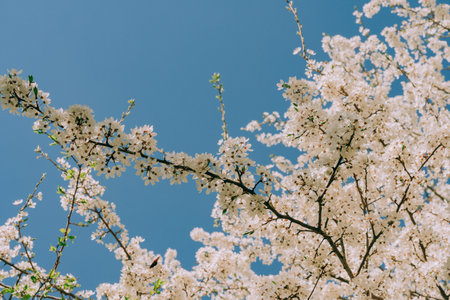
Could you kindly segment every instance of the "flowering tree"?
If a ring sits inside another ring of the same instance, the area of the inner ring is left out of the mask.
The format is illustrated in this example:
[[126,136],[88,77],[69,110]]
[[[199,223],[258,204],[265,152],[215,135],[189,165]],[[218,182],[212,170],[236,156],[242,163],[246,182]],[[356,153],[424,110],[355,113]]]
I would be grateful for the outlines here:
[[[325,36],[322,43],[329,61],[315,61],[314,52],[306,48],[296,10],[288,0],[287,7],[297,22],[301,46],[293,52],[307,61],[306,79],[289,78],[278,85],[290,105],[283,116],[276,112],[265,114],[263,121],[252,121],[245,129],[257,133],[258,141],[268,146],[278,144],[299,150],[295,162],[279,155],[272,157],[272,165],[260,165],[249,157],[251,146],[246,138],[229,136],[226,126],[220,75],[214,74],[211,82],[217,90],[222,114],[223,132],[218,155],[166,152],[158,148],[153,127],[145,125],[127,131],[123,124],[134,104],[134,100],[119,121],[112,118],[97,122],[88,107],[75,105],[66,110],[53,108],[47,94],[39,89],[32,76],[24,80],[15,69],[0,77],[1,106],[12,113],[35,119],[34,132],[47,136],[64,151],[65,157],[53,159],[38,147],[35,152],[53,163],[68,183],[66,188],[58,187],[62,207],[68,213],[57,244],[51,248],[55,258],[51,270],[43,270],[34,259],[33,239],[24,232],[28,212],[42,197],[38,190],[41,179],[25,202],[16,202],[20,211],[0,227],[0,280],[1,294],[6,297],[62,299],[106,298],[111,299],[187,299],[204,297],[234,299],[449,299],[449,218],[448,177],[449,113],[447,104],[450,85],[443,74],[450,59],[450,49],[446,42],[450,28],[449,5],[423,0],[415,8],[405,0],[371,0],[355,15],[362,35],[350,38]],[[199,228],[193,230],[190,237],[204,244],[196,253],[197,265],[191,270],[184,270],[176,258],[176,250],[169,249],[163,256],[141,247],[142,237],[130,237],[112,203],[102,198],[105,189],[92,175],[118,176],[130,165],[147,184],[168,178],[174,184],[194,180],[199,191],[217,193],[213,216],[224,232],[208,233]],[[114,284],[102,283],[95,291],[81,290],[75,276],[57,271],[75,226],[94,226],[92,238],[112,252],[122,265],[120,281]],[[386,6],[402,19],[402,24],[384,28],[379,35],[372,34],[362,23],[363,17],[370,18],[378,12],[381,6]],[[253,272],[250,265],[258,258],[268,265],[277,260],[283,265],[279,274],[263,276]],[[396,95],[391,86],[398,81],[403,90]],[[274,127],[272,133],[262,131],[263,126]]]

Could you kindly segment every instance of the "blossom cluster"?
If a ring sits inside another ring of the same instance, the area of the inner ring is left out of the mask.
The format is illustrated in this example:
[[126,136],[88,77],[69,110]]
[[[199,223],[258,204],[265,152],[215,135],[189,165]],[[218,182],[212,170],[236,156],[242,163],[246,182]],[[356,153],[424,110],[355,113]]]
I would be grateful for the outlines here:
[[[48,94],[40,90],[32,77],[21,79],[19,71],[13,70],[0,78],[0,100],[3,109],[35,119],[33,128],[36,133],[46,135],[63,149],[65,157],[54,162],[68,183],[67,188],[59,187],[61,205],[68,215],[57,244],[50,249],[55,255],[55,263],[49,272],[40,268],[34,260],[33,238],[22,235],[28,212],[35,204],[30,197],[18,214],[0,227],[0,261],[6,265],[0,272],[1,293],[22,297],[53,297],[127,299],[199,299],[205,295],[215,299],[399,299],[422,298],[448,299],[450,237],[449,214],[449,148],[450,117],[448,106],[450,86],[444,75],[445,66],[450,60],[450,50],[445,39],[450,27],[449,5],[423,0],[414,8],[405,0],[371,0],[355,14],[361,37],[324,36],[322,44],[329,61],[314,61],[312,51],[304,51],[308,67],[305,79],[290,78],[277,84],[289,106],[285,113],[265,113],[262,121],[252,121],[243,129],[257,132],[257,140],[268,146],[279,144],[297,150],[296,160],[274,154],[271,165],[260,165],[250,158],[252,148],[248,138],[228,136],[223,110],[222,115],[224,133],[216,155],[205,153],[193,155],[164,151],[158,147],[154,127],[146,125],[127,131],[124,124],[126,114],[119,120],[111,118],[96,122],[91,108],[77,104],[65,110],[52,107]],[[217,193],[217,198],[212,214],[224,232],[208,233],[199,228],[192,230],[191,238],[204,244],[196,253],[197,265],[191,270],[184,270],[171,248],[163,256],[141,247],[143,237],[130,237],[113,204],[103,198],[105,188],[92,176],[118,177],[128,166],[133,166],[146,185],[166,178],[175,185],[193,179],[199,191]],[[57,272],[62,253],[74,237],[70,230],[75,226],[97,226],[92,233],[92,239],[105,245],[122,264],[119,283],[102,283],[93,291],[80,290],[75,275]],[[385,27],[379,35],[372,34],[362,23],[363,17],[372,18],[384,6],[404,20],[399,24]],[[275,275],[258,275],[250,265],[258,259],[268,265],[276,260],[282,264],[281,270]],[[14,285],[3,283],[12,278],[18,279]],[[393,88],[398,82],[402,91]],[[42,156],[51,159],[38,149]]]

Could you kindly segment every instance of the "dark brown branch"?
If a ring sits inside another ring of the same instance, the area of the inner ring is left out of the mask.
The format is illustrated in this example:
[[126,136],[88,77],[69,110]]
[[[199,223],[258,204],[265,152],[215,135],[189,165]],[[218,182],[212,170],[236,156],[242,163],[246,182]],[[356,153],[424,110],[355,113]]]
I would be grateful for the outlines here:
[[312,296],[319,281],[325,272],[325,270],[327,266],[326,264],[324,267],[323,265],[321,272],[318,277],[310,294],[307,299],[308,300],[310,300]]
[[339,167],[342,164],[343,158],[341,154],[336,164],[332,169],[332,173],[322,194],[318,197],[316,201],[319,205],[318,222],[317,228],[321,229],[322,225],[322,213],[323,199],[328,189],[335,179],[336,174]]
[[444,300],[449,300],[449,295],[445,293],[445,290],[440,286],[442,285],[436,284],[437,288],[438,288],[440,293]]
[[439,144],[432,152],[430,155],[429,154],[423,163],[422,163],[418,170],[419,171],[423,168],[428,161],[435,153],[442,145],[443,144]]
[[339,276],[333,275],[335,274],[330,274],[330,278],[331,277],[335,279],[348,284],[349,282],[348,280],[343,278]]
[[425,261],[427,261],[426,247],[424,246],[421,240],[419,240],[419,245],[420,247]]
[[[364,215],[368,213],[369,211],[367,199],[363,196],[363,192],[359,184],[359,181],[355,174],[353,174],[353,176],[358,193],[360,197],[363,213]],[[367,178],[366,180],[366,189],[367,187]],[[367,193],[367,188],[366,191]]]
[[124,251],[129,261],[130,260],[133,259],[132,258],[130,254],[128,252],[125,246],[114,231],[112,229],[106,221],[101,214],[101,211],[95,210],[92,211],[95,212],[106,227],[108,231],[112,235],[119,245]]
[[[318,234],[325,238],[332,249],[332,251],[338,258],[350,278],[353,278],[354,276],[344,256],[340,252],[337,246],[330,236],[328,235],[319,228],[306,223],[291,217],[288,213],[284,214],[277,211],[270,202],[269,200],[264,203],[265,207],[273,213],[278,218],[287,220]],[[245,194],[256,195],[255,191],[249,188],[242,183],[229,179],[223,178],[216,174],[209,171],[207,171],[203,174],[210,178],[215,179],[240,187]],[[181,165],[177,165],[165,159],[160,159],[148,156],[141,152],[138,154],[144,158],[148,159],[149,158],[159,163],[194,174],[197,172],[189,167]],[[340,156],[337,163],[333,169],[332,174],[323,193],[319,197],[317,201],[322,201],[326,191],[334,180],[338,167],[343,163],[343,157]],[[111,145],[102,142],[90,141],[97,145],[111,148]],[[119,147],[119,151],[136,156],[136,153]],[[349,140],[345,146],[349,147],[354,137],[355,132],[354,130]]]
[[448,200],[443,197],[443,196],[438,193],[437,192],[432,186],[427,186],[428,190],[429,189],[438,197],[443,201],[447,201],[448,203]]
[[414,180],[412,179],[414,178],[407,169],[405,164],[403,160],[402,160],[400,156],[399,156],[394,159],[396,159],[400,162],[403,167],[404,171],[408,174],[410,180]]
[[407,199],[407,195],[411,184],[410,182],[405,190],[401,200],[399,204],[397,204],[397,207],[396,212],[399,212],[402,205]]
[[374,235],[372,239],[372,240],[367,248],[367,249],[361,262],[357,272],[356,276],[359,275],[366,261],[370,255],[370,252],[375,243],[381,235],[382,235],[383,231],[381,231],[377,234],[375,234],[375,232],[373,228],[372,227],[372,232]]

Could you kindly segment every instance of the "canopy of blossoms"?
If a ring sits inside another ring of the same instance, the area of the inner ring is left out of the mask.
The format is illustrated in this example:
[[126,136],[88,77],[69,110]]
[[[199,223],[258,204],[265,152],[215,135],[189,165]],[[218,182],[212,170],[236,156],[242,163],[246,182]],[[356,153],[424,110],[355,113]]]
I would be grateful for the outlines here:
[[[295,161],[279,155],[273,157],[271,165],[262,165],[250,159],[251,146],[246,138],[229,136],[226,128],[220,76],[216,73],[211,81],[217,90],[222,112],[223,132],[218,154],[203,153],[191,156],[184,153],[163,151],[158,147],[154,127],[146,125],[128,130],[123,124],[135,101],[119,120],[111,118],[96,122],[90,107],[75,105],[66,110],[53,107],[47,94],[39,88],[32,76],[22,78],[19,71],[13,70],[0,77],[0,99],[2,108],[11,113],[35,119],[33,128],[36,133],[46,135],[65,152],[63,158],[53,159],[39,148],[35,151],[53,163],[67,182],[67,186],[58,188],[62,208],[67,211],[67,218],[56,245],[50,249],[55,257],[53,267],[47,271],[36,263],[32,237],[25,235],[24,228],[30,211],[43,196],[38,191],[39,182],[31,195],[22,202],[18,201],[19,212],[0,227],[0,294],[19,298],[62,299],[108,298],[114,299],[199,299],[205,296],[220,299],[449,299],[450,242],[449,207],[449,101],[450,83],[446,80],[450,51],[447,42],[450,26],[449,5],[422,0],[414,7],[405,0],[371,0],[355,14],[361,35],[353,37],[325,36],[321,44],[330,58],[326,61],[315,61],[313,52],[305,48],[299,20],[291,2],[287,6],[297,21],[302,45],[293,52],[307,61],[306,78],[292,77],[277,84],[290,105],[285,113],[266,113],[262,121],[252,121],[245,129],[256,134],[258,141],[268,146],[279,144],[299,151]],[[191,238],[204,244],[196,253],[197,264],[190,270],[183,269],[172,249],[161,255],[141,247],[142,237],[130,237],[113,204],[102,197],[105,189],[93,176],[118,177],[130,166],[147,185],[166,179],[175,184],[194,180],[199,191],[217,194],[213,215],[223,231],[209,233],[198,227],[191,232]],[[65,249],[74,237],[71,232],[78,226],[92,226],[92,239],[104,245],[122,265],[119,283],[102,283],[93,291],[82,289],[73,274],[61,274],[58,270]],[[363,24],[363,18],[372,18],[381,8],[387,7],[400,18],[401,24],[385,28],[378,34],[372,34]],[[258,275],[250,267],[258,258],[268,265],[277,259],[283,266],[277,275]],[[391,91],[395,81],[401,83],[401,92],[396,95]]]

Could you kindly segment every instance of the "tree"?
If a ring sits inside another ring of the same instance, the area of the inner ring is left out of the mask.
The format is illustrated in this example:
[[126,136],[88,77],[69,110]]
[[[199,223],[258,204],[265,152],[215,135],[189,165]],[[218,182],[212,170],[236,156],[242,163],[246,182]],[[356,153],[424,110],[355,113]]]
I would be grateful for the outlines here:
[[[46,271],[37,264],[33,250],[33,238],[24,233],[29,209],[42,197],[38,190],[41,179],[32,193],[20,207],[19,212],[0,227],[0,260],[5,265],[0,273],[1,295],[25,298],[35,297],[54,299],[100,297],[111,299],[155,298],[160,299],[187,299],[205,297],[234,299],[398,299],[403,298],[448,299],[449,265],[448,163],[449,125],[448,98],[450,86],[444,75],[450,54],[446,41],[450,25],[449,5],[422,0],[416,8],[404,0],[371,0],[355,15],[362,35],[351,38],[324,36],[323,47],[329,57],[329,61],[315,61],[313,52],[305,47],[301,24],[292,2],[287,1],[287,8],[296,19],[301,46],[293,52],[307,60],[306,79],[290,78],[277,84],[290,105],[283,116],[275,112],[247,125],[246,131],[258,131],[257,140],[268,146],[279,144],[299,151],[295,162],[280,155],[273,156],[271,165],[260,165],[249,157],[251,146],[246,138],[228,136],[220,75],[215,73],[210,81],[218,92],[223,132],[218,155],[205,153],[192,156],[182,153],[164,151],[158,148],[152,126],[145,125],[126,131],[123,123],[134,105],[133,99],[119,121],[111,118],[96,122],[89,107],[74,105],[66,110],[53,108],[47,94],[40,89],[32,76],[22,79],[19,71],[13,70],[0,78],[1,107],[12,113],[35,119],[33,129],[38,134],[46,135],[64,151],[64,156],[55,160],[38,147],[35,151],[51,162],[68,182],[67,187],[58,187],[62,206],[67,212],[67,219],[56,244],[50,248],[55,256],[53,267]],[[93,176],[117,177],[130,165],[147,184],[167,179],[175,184],[194,180],[199,190],[218,194],[213,215],[224,232],[208,233],[199,228],[192,230],[191,238],[204,244],[195,255],[198,263],[191,271],[182,268],[176,258],[176,251],[170,249],[162,256],[140,246],[142,237],[130,237],[111,203],[101,198],[105,190]],[[94,291],[80,291],[76,276],[58,272],[63,251],[75,237],[72,233],[75,226],[96,226],[92,237],[111,251],[122,264],[120,282],[113,284],[102,284]],[[363,17],[370,18],[378,12],[381,6],[390,7],[391,12],[403,19],[400,25],[384,28],[379,35],[372,34],[362,23]],[[267,264],[277,260],[283,265],[279,274],[264,276],[254,274],[249,265],[258,258]],[[400,82],[403,90],[397,95],[392,95],[393,82]],[[262,131],[263,126],[272,127],[276,132]]]

